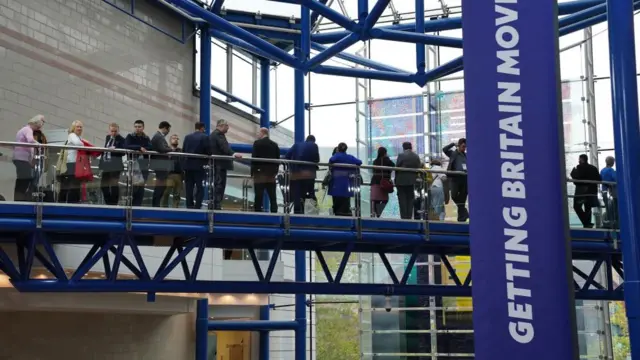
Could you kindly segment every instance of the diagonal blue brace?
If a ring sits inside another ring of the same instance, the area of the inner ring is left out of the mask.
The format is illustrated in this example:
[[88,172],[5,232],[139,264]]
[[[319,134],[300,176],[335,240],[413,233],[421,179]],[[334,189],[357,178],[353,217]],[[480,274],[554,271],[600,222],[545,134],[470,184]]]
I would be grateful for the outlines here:
[[355,33],[347,36],[327,49],[321,52],[309,60],[307,62],[305,68],[308,70],[312,69],[328,60],[332,57],[336,55],[359,41],[360,36]]
[[277,58],[286,64],[293,67],[297,67],[300,63],[293,56],[267,41],[262,39],[246,30],[230,23],[219,16],[200,7],[189,0],[168,0],[170,3],[206,20],[212,27],[224,32],[228,33],[254,46],[264,52]]
[[225,0],[212,0],[214,1],[212,7],[211,6],[211,11],[217,14],[220,13],[221,10],[223,5],[224,5]]
[[373,27],[377,22],[387,7],[388,7],[391,0],[378,0],[374,6],[365,20],[363,25],[362,32],[364,34],[368,33]]
[[337,76],[357,78],[363,78],[375,80],[409,83],[413,83],[415,79],[415,75],[410,73],[403,73],[384,71],[377,71],[361,69],[353,69],[341,67],[324,65],[320,65],[313,69],[314,73]]
[[[342,52],[335,55],[338,58],[366,67],[376,70],[392,72],[403,73],[407,73],[406,70],[401,69],[377,62],[363,57],[345,52]],[[329,48],[325,46],[317,43],[312,43],[311,46],[314,50],[319,51],[323,51]]]
[[335,10],[316,0],[270,0],[276,2],[292,4],[302,5],[327,19],[344,28],[349,31],[344,35],[346,36],[352,32],[359,32],[360,26],[354,21]]
[[461,56],[429,71],[424,74],[418,76],[417,84],[422,87],[427,83],[441,78],[456,72],[462,70],[463,66],[463,57]]
[[377,39],[404,42],[415,44],[416,43],[427,45],[432,45],[455,48],[462,48],[462,44],[463,40],[458,38],[431,35],[414,33],[415,32],[406,32],[393,30],[373,29],[370,33],[373,38]]

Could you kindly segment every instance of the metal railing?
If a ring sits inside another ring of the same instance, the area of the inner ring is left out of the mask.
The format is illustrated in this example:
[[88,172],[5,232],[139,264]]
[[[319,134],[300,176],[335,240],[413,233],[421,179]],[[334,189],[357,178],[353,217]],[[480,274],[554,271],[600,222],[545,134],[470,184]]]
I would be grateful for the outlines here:
[[[154,192],[158,180],[153,181],[154,162],[171,163],[199,159],[202,163],[206,193],[203,204],[198,210],[210,212],[211,223],[216,210],[214,205],[216,169],[231,163],[239,163],[263,167],[268,164],[278,165],[277,176],[270,180],[278,189],[278,210],[287,215],[304,213],[304,201],[312,198],[319,207],[316,192],[325,199],[329,196],[347,198],[349,210],[336,214],[335,200],[331,209],[318,209],[310,215],[326,215],[349,216],[359,220],[364,216],[384,217],[384,211],[377,211],[375,207],[396,194],[383,193],[380,201],[380,183],[376,180],[373,185],[369,179],[381,176],[389,180],[403,173],[412,174],[414,192],[411,217],[404,214],[404,220],[415,221],[436,221],[450,219],[449,215],[456,212],[456,208],[467,208],[467,203],[444,203],[432,193],[434,178],[446,176],[447,180],[441,184],[444,188],[451,181],[461,181],[468,174],[461,172],[420,168],[415,169],[366,165],[356,165],[333,163],[316,163],[279,159],[261,159],[246,158],[238,159],[228,156],[188,154],[175,152],[163,154],[150,151],[144,152],[122,149],[109,149],[98,147],[85,147],[62,145],[46,145],[9,142],[0,142],[0,147],[15,149],[33,149],[33,179],[39,179],[49,172],[57,172],[54,162],[62,150],[75,150],[102,154],[107,153],[120,154],[123,162],[119,185],[125,189],[118,206],[134,208],[134,188],[141,188],[133,182],[137,171],[148,174],[141,190],[147,195]],[[598,193],[578,195],[586,200],[574,198],[574,202],[588,205],[595,213],[595,226],[613,228],[617,227],[616,204],[615,183],[582,181],[568,179],[566,183],[597,184],[599,189]],[[251,199],[254,177],[247,175],[229,173],[228,177],[231,181],[240,180],[240,194],[234,195],[240,202],[240,211],[252,211],[252,201],[255,208],[255,197]],[[43,186],[31,187],[27,197],[29,201],[43,204],[46,200],[56,202],[60,200],[56,197],[60,181],[66,174],[55,174],[53,183]],[[293,194],[304,180],[313,182],[313,190],[303,196]],[[328,185],[326,179],[318,179],[314,174],[333,175]],[[103,205],[100,200],[84,200],[89,204]],[[92,175],[95,180],[101,179],[97,171]],[[83,185],[87,186],[98,181],[84,181]],[[186,202],[186,196],[182,195],[180,203]],[[53,200],[48,196],[47,191],[53,192]],[[99,168],[94,163],[91,168],[95,171]],[[226,190],[235,190],[232,183]],[[365,186],[371,188],[368,194],[364,190]],[[600,191],[601,185],[605,185],[606,190]],[[301,178],[306,173],[312,177]],[[163,172],[171,172],[168,166]],[[95,186],[91,186],[94,190],[100,190]],[[13,199],[9,196],[5,196],[9,200]]]

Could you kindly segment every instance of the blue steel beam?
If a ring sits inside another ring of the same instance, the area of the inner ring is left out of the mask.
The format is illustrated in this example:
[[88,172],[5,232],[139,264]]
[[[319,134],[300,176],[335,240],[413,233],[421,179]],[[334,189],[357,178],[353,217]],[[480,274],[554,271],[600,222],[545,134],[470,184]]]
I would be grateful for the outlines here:
[[[561,28],[559,32],[559,36],[564,36],[579,31],[584,30],[584,29],[607,21],[607,13],[604,13],[585,20],[583,20]],[[633,10],[640,10],[640,1],[636,1],[633,5]]]
[[[429,296],[458,297],[471,297],[472,286],[426,285],[363,284],[344,284],[297,282],[206,281],[198,281],[166,280],[162,282],[135,280],[117,280],[113,281],[99,280],[81,280],[73,282],[69,281],[31,279],[27,281],[16,281],[12,283],[17,290],[23,292],[94,292],[98,293],[117,292],[215,293],[245,293],[249,291],[256,294],[307,294],[348,295]],[[620,290],[611,291],[604,290],[581,290],[576,292],[576,299],[621,301],[624,293]]]
[[618,204],[619,210],[620,234],[626,239],[622,242],[625,278],[624,292],[626,311],[628,322],[632,359],[640,359],[640,210],[637,206],[640,202],[640,191],[636,183],[640,173],[638,166],[640,150],[640,120],[638,106],[638,93],[637,86],[633,4],[631,0],[608,0],[608,17],[610,57],[611,90],[613,113],[615,148],[617,160],[617,174],[619,194]]
[[313,70],[314,73],[344,77],[361,78],[386,81],[409,83],[413,83],[415,80],[415,75],[410,73],[403,73],[383,71],[377,71],[361,69],[354,69],[325,65],[320,65]]
[[213,0],[213,5],[211,9],[211,11],[217,14],[220,13],[221,10],[224,4],[225,0]]
[[355,33],[347,36],[343,39],[334,44],[327,49],[321,52],[306,62],[305,66],[305,70],[311,70],[317,66],[327,61],[332,57],[345,50],[359,41],[360,36]]
[[270,74],[270,59],[260,58],[260,106],[263,110],[260,117],[260,126],[266,128],[270,128],[270,94],[271,90],[270,85],[271,81]]
[[[424,4],[424,0],[415,0],[416,25],[415,30],[415,35],[422,36],[428,36],[424,35],[425,31],[425,20],[424,16],[418,16],[418,14],[425,14]],[[425,43],[416,40],[415,38],[416,50],[416,60],[417,74],[421,75],[425,72],[426,66],[426,54]],[[460,38],[460,46],[462,46],[462,41]]]
[[[316,0],[270,0],[276,2],[292,4],[301,5],[321,15],[336,24],[341,26],[350,32],[349,33],[358,31],[359,27],[357,23],[335,10]],[[302,29],[306,28],[303,25]]]
[[[358,20],[360,24],[366,19],[369,12],[369,4],[368,0],[358,0]],[[386,1],[384,0],[379,0],[382,1]],[[323,3],[326,4],[326,3],[327,2]]]
[[[342,52],[335,55],[337,57],[344,60],[363,66],[376,70],[391,72],[403,73],[407,73],[407,71],[368,59],[361,56],[356,55],[345,52]],[[317,51],[324,51],[329,48],[325,46],[317,43],[311,43],[312,48]]]
[[579,22],[583,20],[586,20],[599,15],[607,13],[607,7],[606,3],[602,3],[602,4],[582,10],[571,15],[561,18],[558,23],[560,28],[574,24]]
[[[431,20],[425,22],[425,32],[437,32],[458,29],[462,29],[462,17],[447,18]],[[575,13],[603,3],[605,0],[578,0],[576,1],[560,3],[558,5],[559,15],[567,15]],[[351,32],[345,31],[331,31],[312,35],[312,41],[322,44],[327,44],[334,43],[347,36]],[[414,32],[416,27],[416,22],[386,26],[376,27],[372,29],[392,30],[399,31]]]
[[256,320],[252,321],[208,321],[208,331],[295,331],[298,327],[298,323],[295,321],[265,321]]
[[[426,21],[425,26],[425,32],[436,32],[456,29],[460,29],[462,25],[461,18],[459,17],[452,17],[454,18],[449,18]],[[338,41],[351,33],[348,31],[331,31],[312,35],[310,40],[322,44],[330,44]],[[375,27],[370,30],[390,30],[411,32],[415,31],[415,23],[408,23],[406,24],[401,24]]]
[[424,74],[418,76],[417,84],[422,87],[427,83],[438,79],[459,71],[463,69],[463,56],[459,56],[461,57],[456,58],[429,71]]
[[[270,335],[268,331],[261,331],[259,334],[259,356],[258,360],[269,360],[270,356]],[[270,319],[270,309],[271,309],[270,305],[264,305],[260,307],[260,320],[266,321]]]
[[205,123],[205,130],[206,134],[210,134],[211,130],[211,86],[212,46],[209,31],[209,26],[201,26],[200,49],[200,59],[201,63],[200,80],[200,122]]
[[195,360],[208,360],[208,353],[207,355],[208,348],[208,329],[207,327],[209,319],[208,310],[208,299],[198,299],[197,301],[196,332],[195,330],[196,337],[196,349]]
[[[320,14],[316,12],[312,12],[311,14],[310,23],[312,28],[317,24],[321,15]],[[320,3],[324,5],[326,5],[328,1],[329,0],[319,0]]]
[[363,26],[362,31],[361,29],[363,35],[369,32],[377,22],[388,6],[391,0],[378,0],[365,20]]
[[370,32],[372,38],[377,39],[413,43],[417,43],[427,45],[432,45],[456,48],[462,48],[462,39],[450,37],[413,33],[415,32],[405,32],[393,30],[374,29]]
[[189,0],[167,0],[172,4],[181,8],[207,21],[210,25],[216,29],[227,33],[256,47],[265,53],[294,68],[300,66],[296,59],[288,53],[274,45],[260,38],[241,28],[230,23],[217,15],[202,8]]

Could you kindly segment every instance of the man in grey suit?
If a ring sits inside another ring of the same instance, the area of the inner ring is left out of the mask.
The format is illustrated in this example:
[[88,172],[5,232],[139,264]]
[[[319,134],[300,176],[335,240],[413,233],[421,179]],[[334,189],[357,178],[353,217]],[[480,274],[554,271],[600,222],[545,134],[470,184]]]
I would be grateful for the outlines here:
[[[159,207],[166,187],[166,182],[172,163],[168,156],[162,155],[152,155],[151,160],[150,167],[155,173],[155,182],[152,200],[152,207]],[[166,135],[170,132],[171,126],[167,121],[162,121],[159,125],[158,130],[151,139],[152,150],[163,155],[172,151],[172,149],[166,141]]]
[[[395,170],[395,184],[397,188],[397,193],[399,204],[401,219],[412,219],[413,215],[413,209],[415,197],[415,186],[418,175],[418,173],[413,171],[403,171]],[[409,141],[402,144],[403,152],[397,156],[396,167],[400,168],[419,169],[422,167],[422,162],[417,154],[412,151],[412,145]]]

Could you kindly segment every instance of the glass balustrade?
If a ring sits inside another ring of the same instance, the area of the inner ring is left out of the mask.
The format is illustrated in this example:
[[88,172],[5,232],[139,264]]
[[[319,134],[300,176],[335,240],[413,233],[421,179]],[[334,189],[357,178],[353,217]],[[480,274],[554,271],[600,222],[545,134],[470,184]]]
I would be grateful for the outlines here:
[[[405,221],[436,221],[467,222],[469,209],[466,173],[421,168],[415,169],[339,164],[314,164],[292,161],[269,159],[236,158],[178,153],[160,154],[151,152],[141,153],[128,150],[0,142],[1,153],[0,194],[5,201],[40,202],[89,206],[110,206],[172,208],[188,211],[261,212],[283,213],[292,215],[395,219]],[[570,222],[573,227],[617,228],[617,193],[614,183],[568,180],[567,187]],[[233,258],[246,258],[235,254]]]

